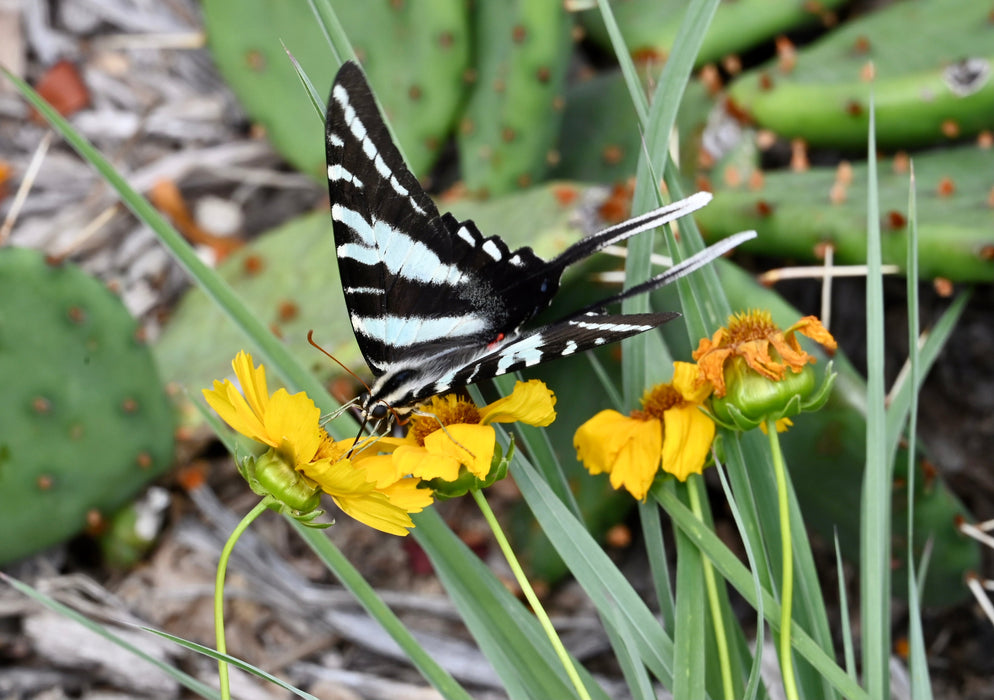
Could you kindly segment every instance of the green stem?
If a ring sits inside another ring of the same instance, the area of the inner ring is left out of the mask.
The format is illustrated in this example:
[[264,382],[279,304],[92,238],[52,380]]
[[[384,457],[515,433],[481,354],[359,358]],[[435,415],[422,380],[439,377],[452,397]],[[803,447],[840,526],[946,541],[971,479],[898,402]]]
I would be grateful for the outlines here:
[[480,490],[470,491],[488,523],[521,589],[538,620],[548,637],[569,678],[573,684],[580,700],[592,700],[574,665],[526,576],[498,522],[494,513]]
[[[241,535],[258,516],[267,509],[274,500],[272,496],[266,496],[241,520],[232,533],[223,548],[219,559],[215,585],[214,606],[216,649],[221,654],[227,654],[224,632],[223,607],[224,601],[224,586],[227,564],[235,544]],[[231,696],[227,661],[218,661],[218,667],[220,691],[222,700],[230,700]]]
[[[727,639],[714,571],[710,561],[707,557],[702,557],[703,570],[719,656],[719,664],[722,678],[723,692],[726,699],[731,700],[735,697],[734,685]],[[691,509],[697,519],[703,523],[703,513],[700,500],[699,485],[700,477],[692,476],[686,482],[690,499]]]
[[798,700],[798,694],[792,659],[791,636],[793,581],[793,559],[789,504],[785,465],[776,427],[776,420],[766,419],[766,426],[775,471],[778,493],[778,501],[781,529],[782,569],[780,634],[780,657],[785,693],[788,700]]

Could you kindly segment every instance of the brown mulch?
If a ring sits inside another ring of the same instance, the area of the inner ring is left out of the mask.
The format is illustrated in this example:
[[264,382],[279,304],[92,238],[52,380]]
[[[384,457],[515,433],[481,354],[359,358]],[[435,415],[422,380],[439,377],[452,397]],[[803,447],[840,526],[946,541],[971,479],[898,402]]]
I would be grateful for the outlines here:
[[[62,103],[76,126],[115,162],[135,188],[153,197],[210,260],[254,235],[322,203],[324,187],[288,169],[265,141],[253,133],[238,103],[218,75],[204,46],[198,4],[192,0],[103,0],[0,2],[0,61]],[[4,570],[126,635],[147,653],[175,664],[209,684],[215,683],[215,664],[135,628],[146,624],[212,647],[211,599],[218,552],[234,524],[257,500],[215,446],[194,442],[182,446],[184,468],[195,462],[207,477],[198,486],[171,473],[151,498],[163,524],[160,540],[145,562],[124,572],[104,568],[92,543],[84,537]],[[435,694],[279,517],[262,517],[239,543],[230,569],[227,594],[229,651],[323,698],[433,698]],[[116,288],[153,341],[188,280],[148,230],[135,222],[91,169],[57,139],[47,143],[46,131],[9,85],[0,84],[0,220],[11,214],[15,192],[34,157],[42,159],[32,186],[3,242],[68,257]],[[0,586],[0,698],[184,698],[182,688],[64,618],[43,610],[10,589]],[[921,434],[951,487],[979,518],[994,514],[994,324],[994,289],[988,286],[975,292],[963,321],[927,383],[921,410]],[[329,535],[446,667],[479,698],[504,697],[496,677],[459,622],[457,614],[412,541],[380,535],[342,516]],[[970,603],[950,609],[926,612],[925,624],[936,697],[951,700],[994,699],[994,630]],[[575,586],[567,583],[551,595],[550,608],[564,628],[567,642],[600,670],[615,671],[604,659],[606,642],[591,605]],[[860,364],[863,303],[859,285],[842,283],[834,304],[843,347]],[[454,502],[442,505],[444,515],[501,576],[506,569],[469,504]],[[236,674],[235,697],[254,699],[290,697],[270,684]],[[637,543],[615,553],[643,588],[646,573]],[[813,287],[796,284],[785,290],[802,307],[817,308]],[[904,332],[895,329],[892,367],[903,357]],[[926,315],[944,299],[923,285]],[[901,330],[903,301],[888,310],[888,323]],[[515,498],[512,487],[494,492],[497,508]]]

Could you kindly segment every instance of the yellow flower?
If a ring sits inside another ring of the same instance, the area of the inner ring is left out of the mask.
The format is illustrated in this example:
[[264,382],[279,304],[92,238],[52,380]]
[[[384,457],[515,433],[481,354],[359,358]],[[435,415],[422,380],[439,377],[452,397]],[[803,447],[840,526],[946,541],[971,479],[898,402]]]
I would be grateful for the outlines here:
[[637,499],[644,500],[660,468],[683,481],[692,473],[701,473],[715,433],[714,422],[699,408],[711,392],[710,384],[697,385],[697,366],[676,361],[672,383],[655,386],[643,398],[643,408],[625,416],[613,410],[602,411],[580,426],[573,439],[578,458],[592,474],[609,473],[612,487],[618,489],[624,487]]
[[241,351],[232,363],[241,391],[229,380],[215,381],[212,388],[203,392],[208,404],[235,430],[270,447],[270,452],[257,460],[249,457],[240,467],[256,493],[275,497],[297,515],[309,505],[312,510],[317,504],[316,494],[319,489],[330,495],[337,505],[350,516],[372,527],[392,534],[405,535],[413,525],[409,513],[420,511],[432,502],[432,492],[426,488],[417,489],[420,479],[395,477],[391,479],[381,471],[367,471],[364,464],[376,465],[374,441],[370,440],[355,445],[352,440],[334,441],[320,425],[320,411],[304,392],[291,395],[283,388],[269,395],[264,366],[255,367],[250,355]]
[[448,484],[459,484],[439,495],[451,497],[472,488],[481,488],[499,477],[492,470],[496,445],[496,434],[491,423],[518,421],[537,426],[548,426],[555,418],[555,397],[541,381],[531,380],[527,382],[517,382],[511,394],[481,408],[455,395],[434,397],[420,407],[405,438],[399,441],[383,440],[395,446],[392,456],[393,476],[409,475],[430,481],[437,495]]
[[836,342],[817,318],[810,316],[803,318],[785,331],[781,331],[774,323],[769,311],[755,310],[730,316],[727,328],[721,328],[709,339],[702,339],[693,355],[700,368],[698,382],[710,382],[714,387],[715,398],[711,402],[712,411],[721,423],[742,430],[752,429],[770,419],[777,421],[777,430],[783,432],[790,424],[788,418],[801,412],[818,409],[827,400],[834,375],[829,369],[821,386],[817,387],[813,370],[809,367],[816,359],[801,348],[796,334],[800,333],[819,342],[831,352],[836,349]]

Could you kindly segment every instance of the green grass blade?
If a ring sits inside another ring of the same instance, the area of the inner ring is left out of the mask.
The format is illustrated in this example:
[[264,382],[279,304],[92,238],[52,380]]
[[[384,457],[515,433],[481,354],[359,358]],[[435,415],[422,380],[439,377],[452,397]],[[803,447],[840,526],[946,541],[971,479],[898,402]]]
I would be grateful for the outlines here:
[[[908,414],[907,519],[907,558],[909,633],[909,659],[913,700],[932,700],[932,696],[922,624],[918,580],[924,581],[924,571],[921,579],[916,580],[914,549],[915,481],[917,476],[917,446],[918,388],[922,371],[918,340],[920,333],[920,324],[918,286],[918,240],[916,182],[914,164],[912,160],[909,181],[909,203],[907,255],[906,266],[909,362],[910,368],[909,383],[913,397]],[[894,412],[893,404],[888,410]]]
[[645,665],[667,687],[672,687],[674,670],[673,663],[673,641],[656,620],[640,596],[603,551],[581,522],[575,518],[541,478],[535,468],[522,458],[512,464],[512,473],[527,504],[576,579],[584,589],[606,621],[611,621],[615,608],[622,617]]
[[304,89],[308,96],[310,102],[315,111],[318,118],[323,125],[325,117],[325,103],[302,67],[290,50],[281,41],[281,45],[286,53],[288,58]]
[[143,626],[144,630],[186,648],[218,661],[224,661],[231,665],[274,684],[306,700],[320,700],[315,696],[301,690],[273,675],[255,666],[235,657],[226,654],[222,654],[213,649],[166,632]]
[[[755,649],[762,650],[765,638],[763,587],[758,572],[758,562],[746,530],[745,522],[734,495],[723,465],[716,463],[716,468],[725,498],[737,528],[749,565],[749,571],[753,580],[753,588],[757,614],[756,627]],[[760,696],[760,692],[765,690],[761,685],[762,654],[758,651],[753,656],[747,683],[743,693],[743,700],[751,700]]]
[[[414,516],[417,526],[412,533],[430,558],[434,569],[474,638],[504,684],[504,690],[510,698],[574,698],[573,686],[567,678],[547,638],[532,614],[461,540],[457,538],[433,509]],[[584,668],[576,663],[577,669],[590,695],[598,700],[608,700],[608,696]]]
[[428,682],[447,699],[470,700],[470,696],[421,646],[407,628],[382,600],[375,591],[323,532],[306,526],[289,518],[290,523],[327,567],[352,594],[360,604],[384,629],[396,642]]
[[154,658],[125,640],[119,637],[103,626],[91,620],[75,610],[34,589],[30,586],[0,571],[0,581],[6,583],[22,594],[34,600],[49,609],[67,618],[71,619],[137,657],[147,662],[175,680],[181,685],[200,696],[214,700],[220,698],[219,692],[169,664]]
[[[721,574],[749,604],[756,608],[757,604],[752,575],[738,559],[721,541],[714,532],[698,520],[682,502],[664,489],[654,489],[652,493],[668,513],[675,523],[704,553]],[[825,682],[848,700],[869,700],[869,694],[861,688],[801,626],[794,622],[792,629],[792,640],[796,653],[807,660],[819,673]],[[779,628],[780,606],[768,588],[764,587],[761,595],[767,623],[775,630]],[[801,695],[805,697],[825,697],[824,692],[816,695]]]
[[635,642],[619,611],[615,607],[609,615],[601,615],[608,618],[605,629],[619,665],[625,678],[632,700],[655,700],[657,696],[652,686],[651,680],[642,662]]
[[862,648],[862,670],[865,686],[871,697],[880,698],[889,697],[891,559],[890,545],[892,466],[887,457],[884,375],[884,317],[881,263],[880,219],[876,153],[874,99],[871,91],[869,110],[868,165],[866,319],[867,353],[867,418],[866,463],[862,488],[860,573]]
[[[684,533],[678,530],[675,534],[677,555],[676,590],[677,607],[674,635],[674,672],[673,693],[674,697],[690,700],[703,700],[706,696],[706,677],[708,669],[705,663],[705,633],[708,617],[705,612],[705,585],[702,567],[702,557],[700,551]],[[671,482],[664,486],[676,497],[679,489]]]
[[837,532],[834,540],[836,560],[836,567],[839,595],[839,604],[841,612],[841,621],[844,656],[847,671],[854,681],[858,683],[857,667],[855,657],[855,649],[852,626],[849,614],[848,597],[846,589],[846,584],[843,559]]
[[675,629],[675,601],[671,583],[665,543],[659,509],[655,504],[647,502],[638,504],[640,523],[651,572],[661,618],[665,629]]

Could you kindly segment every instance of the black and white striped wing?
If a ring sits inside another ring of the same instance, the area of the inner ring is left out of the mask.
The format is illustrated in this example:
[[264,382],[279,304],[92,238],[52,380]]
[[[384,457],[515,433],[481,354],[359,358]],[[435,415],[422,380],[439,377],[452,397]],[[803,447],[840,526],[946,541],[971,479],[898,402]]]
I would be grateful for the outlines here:
[[466,386],[478,381],[531,367],[545,362],[579,353],[642,333],[680,316],[674,312],[649,313],[621,315],[586,312],[548,325],[521,333],[476,354],[473,358],[465,356],[446,369],[439,368],[432,382],[427,382],[409,398],[415,403],[433,395]]
[[442,216],[407,168],[386,127],[359,66],[345,62],[334,81],[327,111],[326,130],[329,191],[340,275],[353,329],[367,364],[378,377],[399,358],[443,353],[454,346],[483,346],[515,331],[522,323],[549,304],[558,287],[559,274],[526,247],[512,252],[498,237],[483,237],[472,221],[460,222],[448,212]]

